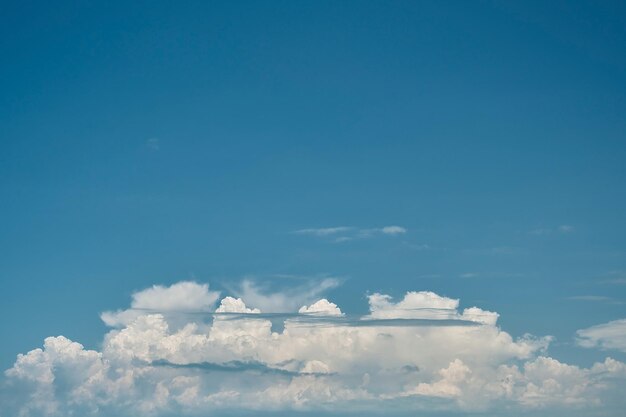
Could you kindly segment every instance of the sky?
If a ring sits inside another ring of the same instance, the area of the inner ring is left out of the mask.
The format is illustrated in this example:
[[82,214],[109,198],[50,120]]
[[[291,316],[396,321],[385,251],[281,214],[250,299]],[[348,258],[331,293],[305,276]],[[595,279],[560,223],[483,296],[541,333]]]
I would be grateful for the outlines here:
[[25,415],[239,415],[247,412],[292,415],[348,415],[358,403],[360,413],[456,415],[470,411],[479,415],[620,415],[626,372],[626,3],[618,1],[468,1],[137,2],[4,2],[0,7],[0,288],[0,416]]

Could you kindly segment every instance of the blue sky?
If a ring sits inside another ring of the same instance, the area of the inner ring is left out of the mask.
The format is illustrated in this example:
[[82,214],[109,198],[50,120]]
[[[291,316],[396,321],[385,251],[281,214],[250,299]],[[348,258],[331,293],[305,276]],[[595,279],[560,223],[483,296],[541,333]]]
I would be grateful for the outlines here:
[[[577,345],[575,331],[626,317],[626,8],[623,2],[364,2],[193,2],[186,4],[145,2],[101,4],[4,3],[0,17],[0,190],[0,267],[1,323],[0,366],[10,369],[17,355],[38,347],[46,337],[62,335],[97,350],[107,329],[99,313],[128,307],[132,294],[155,284],[170,285],[179,281],[208,282],[211,289],[235,295],[245,279],[268,292],[312,287],[331,277],[337,283],[322,293],[350,314],[368,314],[368,294],[383,293],[401,299],[407,291],[431,291],[500,314],[498,325],[516,338],[526,333],[555,336],[548,353],[559,360],[586,367],[609,356],[624,362],[626,349],[591,349]],[[402,227],[403,233],[383,233],[388,226]],[[298,230],[347,228],[317,233]]]

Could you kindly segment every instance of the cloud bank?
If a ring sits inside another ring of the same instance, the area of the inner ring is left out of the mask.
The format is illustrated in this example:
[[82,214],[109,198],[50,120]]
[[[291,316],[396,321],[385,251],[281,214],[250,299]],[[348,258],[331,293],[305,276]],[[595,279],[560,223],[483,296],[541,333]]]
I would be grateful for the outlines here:
[[[475,307],[459,309],[460,301],[425,291],[410,291],[400,301],[379,292],[368,296],[369,315],[349,316],[325,297],[280,314],[263,310],[276,300],[281,310],[294,304],[269,294],[249,300],[244,296],[225,296],[215,310],[213,304],[218,295],[205,284],[182,282],[168,287],[156,286],[133,294],[130,309],[101,315],[110,328],[99,351],[87,349],[63,336],[45,338],[43,347],[19,355],[14,365],[4,373],[1,416],[127,416],[216,415],[227,412],[284,411],[410,413],[425,411],[492,412],[497,414],[539,412],[604,410],[622,400],[619,394],[626,380],[626,364],[610,358],[586,368],[565,364],[546,355],[551,338],[526,335],[516,339],[497,326],[498,314]],[[590,332],[579,333],[579,337],[591,339]],[[299,299],[311,298],[310,288]],[[278,318],[283,328],[273,326]]]

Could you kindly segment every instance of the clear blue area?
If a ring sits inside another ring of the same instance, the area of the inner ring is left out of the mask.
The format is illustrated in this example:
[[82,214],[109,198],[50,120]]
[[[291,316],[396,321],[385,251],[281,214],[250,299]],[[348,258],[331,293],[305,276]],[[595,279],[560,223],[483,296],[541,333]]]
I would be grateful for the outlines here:
[[[222,290],[247,276],[280,287],[300,282],[284,275],[302,277],[339,276],[345,283],[328,294],[346,312],[366,311],[365,293],[377,291],[399,296],[408,290],[430,290],[501,314],[500,325],[516,337],[527,332],[558,337],[549,353],[563,361],[584,365],[608,355],[624,360],[624,354],[583,349],[574,345],[575,330],[626,316],[626,6],[624,2],[372,1],[197,2],[4,2],[0,9],[0,309],[0,366],[9,368],[17,354],[40,346],[44,337],[61,334],[95,349],[105,331],[97,313],[127,306],[133,290],[192,278]],[[305,228],[342,226],[367,227],[406,226],[408,234],[340,242],[290,232]]]

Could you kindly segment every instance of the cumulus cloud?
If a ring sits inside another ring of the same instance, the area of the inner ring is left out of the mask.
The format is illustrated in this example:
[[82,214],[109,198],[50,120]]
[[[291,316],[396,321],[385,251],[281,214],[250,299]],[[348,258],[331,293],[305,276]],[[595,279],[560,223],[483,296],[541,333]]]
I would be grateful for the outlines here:
[[311,314],[329,316],[342,316],[344,315],[336,304],[328,301],[327,299],[322,299],[314,303],[309,306],[302,306],[298,311],[299,313],[304,314]]
[[209,291],[209,284],[200,284],[188,281],[182,281],[167,287],[159,285],[155,285],[151,287],[134,293],[132,296],[131,308],[127,310],[109,311],[101,313],[101,318],[108,326],[115,327],[125,325],[129,323],[146,311],[161,312],[185,312],[196,311],[205,312],[210,311],[213,306],[219,297],[219,292]]
[[390,296],[376,293],[368,296],[370,307],[370,314],[367,318],[384,319],[391,319],[398,318],[407,319],[462,320],[491,325],[495,325],[499,316],[497,313],[484,310],[477,307],[466,308],[460,315],[458,311],[459,300],[444,297],[432,292],[426,291],[416,292],[412,291],[406,293],[403,299],[396,303],[392,302]]
[[221,301],[220,306],[216,309],[216,313],[232,313],[255,314],[259,314],[260,310],[256,308],[253,309],[247,308],[245,304],[241,298],[235,298],[228,296]]
[[577,331],[577,342],[580,346],[590,348],[597,347],[603,349],[612,349],[626,352],[626,319],[621,319],[598,325]]
[[237,287],[232,289],[236,296],[242,298],[248,304],[259,309],[264,312],[274,313],[295,312],[302,306],[319,299],[322,294],[331,289],[339,286],[341,280],[334,278],[324,278],[322,279],[311,279],[301,285],[279,290],[272,290],[249,279],[245,280]]
[[[156,287],[134,294],[131,305],[150,305],[151,309],[135,310],[139,315],[106,333],[100,351],[86,349],[80,344],[61,336],[46,338],[42,347],[20,355],[5,375],[2,415],[39,416],[93,415],[102,416],[218,415],[223,412],[254,411],[323,411],[416,412],[422,410],[481,411],[523,413],[537,409],[590,410],[603,410],[608,398],[616,398],[626,380],[626,364],[609,358],[588,368],[566,364],[546,355],[551,338],[527,336],[514,338],[496,325],[498,314],[474,307],[459,310],[460,300],[425,291],[410,291],[397,301],[388,295],[377,293],[368,296],[370,313],[362,317],[344,314],[337,305],[325,298],[300,305],[299,313],[269,314],[258,304],[249,305],[246,296],[225,296],[215,311],[198,314],[198,310],[210,310],[212,304],[209,290],[197,283],[195,288],[204,288],[204,296],[189,299],[189,306],[174,298],[160,301],[164,294],[176,294],[183,289],[175,286]],[[164,307],[188,312],[186,322],[173,324],[169,314],[154,311]],[[263,302],[277,299],[284,304],[285,290],[279,298],[265,291]],[[277,332],[270,319],[279,317],[285,326]]]

